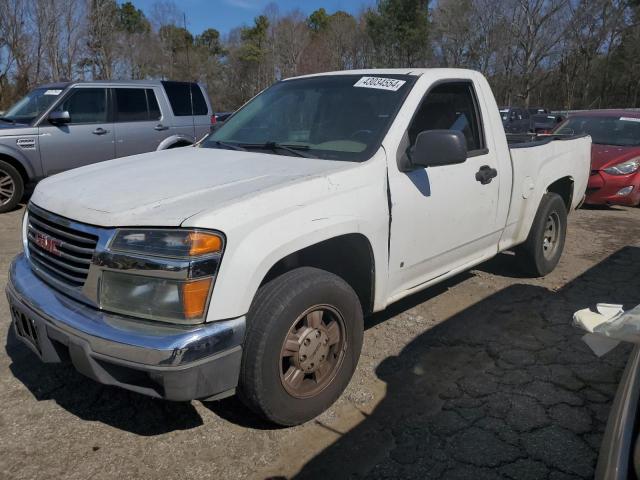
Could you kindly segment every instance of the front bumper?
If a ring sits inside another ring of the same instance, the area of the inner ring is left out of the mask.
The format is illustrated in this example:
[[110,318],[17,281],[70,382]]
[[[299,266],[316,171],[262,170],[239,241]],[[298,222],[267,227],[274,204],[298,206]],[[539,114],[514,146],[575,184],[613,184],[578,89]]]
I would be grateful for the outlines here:
[[79,372],[103,384],[114,385],[150,396],[179,401],[220,396],[233,393],[238,380],[245,327],[245,317],[194,326],[177,326],[137,320],[100,311],[71,299],[55,290],[34,274],[25,255],[21,254],[11,263],[6,291],[13,320],[12,324],[18,338],[30,348],[43,362],[52,363],[69,360]]
[[[640,204],[640,174],[638,173],[617,176],[608,174],[602,171],[593,171],[589,179],[585,203],[598,205],[611,204],[634,206]],[[627,186],[633,186],[633,190],[627,195],[621,196],[616,193]]]

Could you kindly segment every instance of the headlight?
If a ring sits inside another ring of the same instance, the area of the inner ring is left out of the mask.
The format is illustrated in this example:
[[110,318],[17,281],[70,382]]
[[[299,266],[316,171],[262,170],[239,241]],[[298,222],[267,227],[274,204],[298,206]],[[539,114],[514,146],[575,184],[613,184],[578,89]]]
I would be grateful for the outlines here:
[[156,256],[175,258],[187,258],[195,256],[218,253],[222,252],[223,242],[222,237],[218,234],[196,230],[166,229],[119,229],[110,245],[110,249],[114,251],[121,251]]
[[103,270],[100,286],[100,307],[105,310],[137,317],[176,323],[190,324],[203,322],[224,246],[224,237],[220,234],[207,231],[188,229],[151,229],[119,229],[108,246],[108,251],[100,260]]
[[605,172],[612,175],[625,175],[630,174],[636,171],[640,168],[640,157],[635,158],[604,169]]
[[100,300],[103,308],[110,311],[154,320],[185,323],[204,320],[204,316],[213,280],[209,278],[186,281],[179,281],[110,271],[103,272]]

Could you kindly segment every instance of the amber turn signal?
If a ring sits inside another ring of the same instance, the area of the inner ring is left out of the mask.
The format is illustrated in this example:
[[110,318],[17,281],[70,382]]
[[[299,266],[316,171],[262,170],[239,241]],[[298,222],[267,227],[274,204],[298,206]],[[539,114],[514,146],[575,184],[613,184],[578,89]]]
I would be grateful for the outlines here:
[[183,295],[183,312],[186,319],[200,318],[204,314],[212,280],[210,277],[205,279],[186,282],[182,285]]
[[189,253],[191,256],[195,256],[220,252],[222,249],[222,240],[218,235],[210,233],[197,231],[189,233],[190,249]]

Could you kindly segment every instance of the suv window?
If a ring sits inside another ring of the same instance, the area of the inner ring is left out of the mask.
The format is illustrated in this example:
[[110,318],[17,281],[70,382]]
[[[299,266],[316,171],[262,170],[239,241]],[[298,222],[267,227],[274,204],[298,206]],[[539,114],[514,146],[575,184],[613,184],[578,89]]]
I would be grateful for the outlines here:
[[157,101],[154,93],[152,89],[132,88],[114,88],[115,95],[116,111],[116,122],[130,122],[156,120],[160,119],[160,113]]
[[160,109],[155,93],[153,89],[147,89],[146,94],[148,103],[149,113],[149,120],[160,120],[162,115]]
[[485,145],[481,124],[479,117],[476,96],[472,84],[468,82],[452,82],[438,85],[428,92],[408,129],[409,138],[412,146],[414,146],[417,135],[424,130],[447,129],[461,131],[466,137],[468,152],[484,149]]
[[71,124],[103,123],[107,121],[107,90],[103,88],[78,88],[73,90],[69,96],[55,109],[58,111],[68,111],[71,119]]
[[196,84],[191,84],[192,93],[193,109],[193,115],[208,115],[208,110],[207,105],[203,94],[201,88]]
[[174,114],[176,116],[206,115],[208,111],[205,99],[199,86],[189,82],[184,82],[162,81]]

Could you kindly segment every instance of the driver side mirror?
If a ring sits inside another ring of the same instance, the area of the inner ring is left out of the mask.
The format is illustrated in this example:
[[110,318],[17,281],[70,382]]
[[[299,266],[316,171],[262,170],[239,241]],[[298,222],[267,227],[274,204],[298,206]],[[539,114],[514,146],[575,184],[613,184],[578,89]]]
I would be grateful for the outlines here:
[[70,123],[71,119],[70,115],[68,111],[54,111],[49,114],[48,119],[49,123],[56,125],[60,125]]
[[467,158],[467,149],[466,138],[462,132],[455,130],[427,130],[418,134],[415,144],[410,153],[411,162],[414,167],[431,167],[463,163]]

